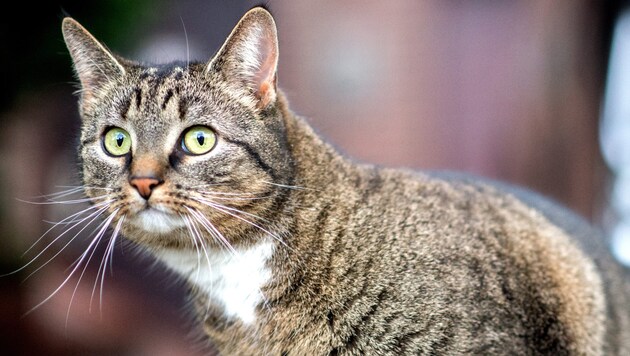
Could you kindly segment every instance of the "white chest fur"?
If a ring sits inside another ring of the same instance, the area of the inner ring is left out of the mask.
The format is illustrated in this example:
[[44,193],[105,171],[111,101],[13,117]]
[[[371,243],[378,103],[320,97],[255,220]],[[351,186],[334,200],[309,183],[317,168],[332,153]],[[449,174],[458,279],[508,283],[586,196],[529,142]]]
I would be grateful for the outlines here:
[[228,250],[214,251],[208,250],[206,255],[202,249],[198,254],[196,250],[162,250],[156,254],[165,264],[198,286],[202,291],[206,293],[211,301],[222,307],[226,316],[238,318],[247,325],[255,321],[257,306],[265,300],[260,288],[271,279],[271,271],[266,267],[266,263],[273,253],[273,244],[269,242],[261,242],[253,246],[246,248],[237,249],[233,252]]

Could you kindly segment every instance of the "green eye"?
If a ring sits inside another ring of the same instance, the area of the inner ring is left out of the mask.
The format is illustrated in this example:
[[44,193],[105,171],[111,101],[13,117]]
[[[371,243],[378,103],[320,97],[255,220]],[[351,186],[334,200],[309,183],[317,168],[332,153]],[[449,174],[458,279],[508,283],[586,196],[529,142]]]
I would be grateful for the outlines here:
[[186,153],[194,155],[201,155],[210,151],[214,146],[216,142],[216,135],[210,128],[203,126],[193,126],[186,131],[182,139],[181,146]]
[[129,135],[126,131],[122,129],[117,127],[113,127],[106,131],[103,140],[103,146],[107,153],[113,156],[121,156],[125,155],[129,153],[131,148],[131,139]]

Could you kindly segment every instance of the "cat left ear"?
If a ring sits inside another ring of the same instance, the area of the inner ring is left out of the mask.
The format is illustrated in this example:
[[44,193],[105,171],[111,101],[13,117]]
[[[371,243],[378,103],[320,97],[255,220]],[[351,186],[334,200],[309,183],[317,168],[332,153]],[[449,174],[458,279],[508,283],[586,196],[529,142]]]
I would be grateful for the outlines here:
[[95,91],[114,78],[125,74],[125,69],[113,55],[84,28],[76,21],[71,18],[67,17],[63,20],[62,27],[63,37],[73,60],[76,73],[81,83],[82,89],[82,101],[89,100],[93,95]]
[[260,110],[275,103],[277,92],[276,85],[277,77],[278,45],[276,25],[271,14],[260,6],[249,11],[243,16],[219,51],[207,65],[206,72],[220,72],[227,81],[244,89],[249,93],[253,94],[256,105]]

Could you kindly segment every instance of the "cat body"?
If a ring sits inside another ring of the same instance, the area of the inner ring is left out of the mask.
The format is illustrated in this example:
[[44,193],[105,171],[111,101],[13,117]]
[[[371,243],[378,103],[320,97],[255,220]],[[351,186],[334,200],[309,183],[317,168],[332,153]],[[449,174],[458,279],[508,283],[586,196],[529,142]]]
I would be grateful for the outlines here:
[[630,324],[627,304],[628,288],[621,268],[613,263],[598,232],[567,211],[534,194],[502,184],[454,174],[396,170],[357,164],[342,156],[316,134],[305,121],[292,113],[282,93],[276,88],[277,40],[273,19],[265,9],[255,8],[243,17],[217,55],[207,63],[176,63],[165,66],[145,66],[114,56],[72,19],[65,19],[63,30],[82,88],[80,105],[83,122],[80,150],[85,191],[95,204],[105,204],[113,222],[118,223],[125,237],[144,247],[189,282],[205,332],[224,355],[417,354],[630,354]]

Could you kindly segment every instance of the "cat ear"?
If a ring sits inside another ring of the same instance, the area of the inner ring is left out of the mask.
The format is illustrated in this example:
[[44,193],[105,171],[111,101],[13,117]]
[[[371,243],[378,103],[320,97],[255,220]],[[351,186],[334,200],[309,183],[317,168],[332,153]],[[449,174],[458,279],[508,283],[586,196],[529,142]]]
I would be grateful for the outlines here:
[[125,74],[125,69],[114,56],[85,29],[76,21],[69,17],[63,19],[62,30],[64,39],[74,63],[75,70],[82,86],[82,100],[89,100],[93,95],[95,91],[114,78],[121,76]]
[[248,93],[253,95],[257,107],[261,109],[267,107],[276,101],[276,89],[278,53],[278,44],[276,26],[272,16],[268,11],[260,6],[249,11],[243,16],[219,51],[207,65],[206,72],[219,72],[229,82],[243,89]]

